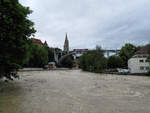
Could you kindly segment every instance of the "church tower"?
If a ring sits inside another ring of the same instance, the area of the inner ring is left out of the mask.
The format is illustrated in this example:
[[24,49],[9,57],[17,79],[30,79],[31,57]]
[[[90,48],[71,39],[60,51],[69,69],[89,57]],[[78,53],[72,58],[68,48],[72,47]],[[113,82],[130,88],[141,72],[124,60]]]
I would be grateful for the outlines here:
[[69,42],[68,37],[66,32],[66,35],[64,45],[64,52],[69,53]]

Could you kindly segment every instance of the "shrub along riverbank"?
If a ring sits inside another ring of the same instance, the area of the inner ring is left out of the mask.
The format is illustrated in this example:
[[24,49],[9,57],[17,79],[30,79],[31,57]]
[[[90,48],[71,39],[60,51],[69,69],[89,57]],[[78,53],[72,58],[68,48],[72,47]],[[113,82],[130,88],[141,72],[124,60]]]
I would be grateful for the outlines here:
[[105,58],[103,53],[100,47],[94,50],[88,51],[88,52],[83,54],[80,58],[79,61],[79,65],[81,69],[85,71],[95,72],[99,73],[97,72],[104,72],[104,71],[107,67],[107,59]]

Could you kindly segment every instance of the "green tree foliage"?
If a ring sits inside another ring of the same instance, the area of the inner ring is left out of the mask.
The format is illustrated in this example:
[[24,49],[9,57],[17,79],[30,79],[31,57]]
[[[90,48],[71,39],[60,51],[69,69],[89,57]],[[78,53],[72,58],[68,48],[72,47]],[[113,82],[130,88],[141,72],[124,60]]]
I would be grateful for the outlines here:
[[30,52],[29,54],[28,63],[27,62],[26,66],[31,67],[42,67],[47,64],[48,64],[48,52],[47,47],[40,45],[37,44],[33,42],[31,42],[30,45],[30,50],[29,48]]
[[50,49],[47,45],[45,48],[47,50],[48,54],[48,62],[54,62],[55,61],[54,58],[54,50]]
[[[147,59],[150,65],[150,45],[148,49],[148,54],[149,54]],[[150,66],[149,69],[148,75],[150,75]]]
[[147,59],[148,59],[148,60],[150,64],[150,46],[148,52],[149,55]]
[[[61,55],[62,50],[59,48],[55,48],[55,52],[60,54],[58,54],[58,59],[61,58],[62,54]],[[63,55],[65,55],[64,53]]]
[[143,46],[137,46],[136,48],[136,52],[137,51],[143,48]]
[[127,67],[127,63],[129,59],[133,56],[136,51],[138,50],[137,47],[129,43],[126,43],[128,44],[124,44],[126,45],[122,47],[120,51],[119,56],[122,58],[123,62],[123,66],[126,67]]
[[79,64],[80,68],[86,71],[97,72],[102,72],[106,69],[107,65],[107,60],[104,56],[103,52],[102,52],[101,48],[96,48],[96,50],[92,50],[87,52],[88,53],[85,53],[81,56],[79,60]]
[[123,61],[121,57],[119,56],[110,56],[108,59],[108,65],[107,63],[108,68],[117,68],[122,67],[123,63]]
[[27,45],[28,37],[30,37],[35,31],[33,27],[34,23],[29,20],[27,16],[27,15],[31,13],[31,12],[28,7],[25,7],[21,5],[18,1],[19,0],[0,0],[0,48],[1,46],[0,53],[0,77],[4,76],[11,79],[12,76],[16,76],[16,72],[25,61],[26,59],[28,47]]
[[62,67],[71,68],[73,67],[74,61],[72,56],[67,56],[62,62]]
[[25,61],[27,62],[24,63],[24,67],[42,67],[50,62],[54,61],[54,51],[47,46],[43,45],[39,45],[34,42],[35,41],[30,40],[29,39],[28,44],[27,48],[28,46],[28,50],[27,54],[28,53]]

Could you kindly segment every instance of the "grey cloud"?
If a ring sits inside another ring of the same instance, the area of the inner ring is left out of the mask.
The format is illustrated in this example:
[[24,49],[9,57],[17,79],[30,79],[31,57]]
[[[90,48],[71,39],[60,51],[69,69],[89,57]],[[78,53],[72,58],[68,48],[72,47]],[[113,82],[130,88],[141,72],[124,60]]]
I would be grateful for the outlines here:
[[35,27],[37,30],[36,37],[37,37],[43,40],[47,40],[49,45],[52,46],[63,47],[64,40],[66,31],[68,32],[70,43],[71,48],[92,48],[96,46],[96,44],[100,45],[104,48],[115,48],[113,49],[120,48],[124,43],[130,42],[136,45],[142,45],[148,43],[150,40],[149,36],[150,26],[150,1],[148,0],[90,0],[54,0],[56,1],[48,0],[41,0],[43,1],[35,0],[20,0],[21,3],[25,5],[30,7],[34,12],[30,15],[30,19],[35,22]]

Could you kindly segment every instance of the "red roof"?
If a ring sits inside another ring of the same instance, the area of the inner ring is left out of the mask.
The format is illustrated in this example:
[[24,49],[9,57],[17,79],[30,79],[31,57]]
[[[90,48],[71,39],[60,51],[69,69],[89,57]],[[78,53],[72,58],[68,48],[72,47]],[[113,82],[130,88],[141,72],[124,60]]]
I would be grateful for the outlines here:
[[40,45],[43,45],[42,41],[40,39],[32,38],[30,39],[32,40],[36,43]]
[[143,47],[138,51],[134,54],[136,55],[137,54],[148,54],[148,50],[150,49],[150,44],[147,45]]

